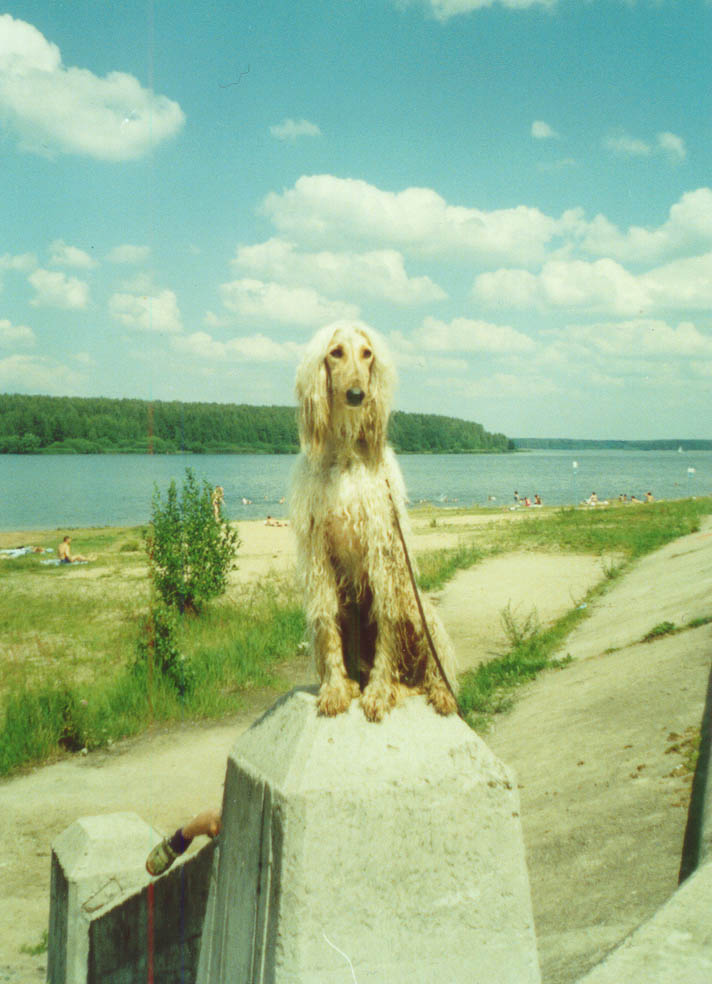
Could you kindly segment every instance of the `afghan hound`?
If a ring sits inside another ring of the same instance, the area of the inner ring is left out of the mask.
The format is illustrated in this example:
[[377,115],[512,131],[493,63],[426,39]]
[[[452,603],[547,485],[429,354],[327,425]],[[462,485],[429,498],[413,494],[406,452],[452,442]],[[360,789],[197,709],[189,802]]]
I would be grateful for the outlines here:
[[[395,374],[382,340],[366,324],[335,323],[315,334],[296,373],[301,453],[294,471],[290,500],[290,514],[297,541],[299,570],[304,589],[308,631],[320,682],[317,706],[320,713],[331,717],[345,711],[358,695],[367,719],[378,722],[407,692],[421,692],[441,715],[456,711],[456,701],[433,658],[410,577],[398,523],[407,539],[408,524],[404,481],[394,453],[385,441]],[[455,682],[455,662],[451,644],[439,620],[424,600],[428,627],[442,666],[451,684]]]

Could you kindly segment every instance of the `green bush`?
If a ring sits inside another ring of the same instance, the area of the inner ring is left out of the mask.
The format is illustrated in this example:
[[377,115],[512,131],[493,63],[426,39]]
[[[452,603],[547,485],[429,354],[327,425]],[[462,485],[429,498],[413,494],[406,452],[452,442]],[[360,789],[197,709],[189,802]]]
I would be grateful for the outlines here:
[[193,688],[195,674],[190,662],[180,653],[176,641],[177,622],[175,612],[165,605],[159,605],[153,607],[146,617],[141,621],[136,647],[136,659],[134,663],[134,672],[150,681],[154,673],[171,683],[182,698]]
[[156,486],[153,497],[151,525],[146,535],[146,541],[151,577],[158,595],[167,605],[175,607],[181,612],[197,612],[205,602],[222,594],[226,589],[229,572],[236,568],[235,558],[240,543],[238,534],[227,525],[220,512],[215,519],[211,497],[212,489],[205,480],[200,488],[192,469],[188,468],[179,498],[175,480],[171,481],[164,500]]

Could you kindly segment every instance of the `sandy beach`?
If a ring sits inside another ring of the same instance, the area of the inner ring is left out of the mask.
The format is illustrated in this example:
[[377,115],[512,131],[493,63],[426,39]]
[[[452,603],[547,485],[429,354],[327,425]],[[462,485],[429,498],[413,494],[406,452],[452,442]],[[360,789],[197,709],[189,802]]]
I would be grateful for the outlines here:
[[[711,615],[712,524],[708,518],[701,530],[645,558],[604,596],[565,644],[574,661],[566,670],[546,673],[522,693],[513,711],[501,717],[486,739],[519,776],[523,821],[544,980],[549,984],[572,982],[660,904],[675,888],[685,825],[690,776],[679,771],[672,735],[682,735],[699,726],[712,655],[712,629],[709,625],[643,645],[641,637],[665,617],[681,627],[694,618]],[[79,754],[0,783],[4,820],[0,828],[0,983],[23,984],[44,979],[46,957],[22,951],[38,943],[47,925],[51,843],[76,817],[131,810],[166,832],[203,806],[220,803],[227,754],[233,742],[278,695],[274,689],[252,694],[236,716],[213,726],[186,721],[86,756]],[[492,558],[458,575],[433,598],[454,641],[462,670],[502,650],[501,612],[506,606],[523,615],[533,611],[544,625],[573,607],[604,577],[605,558],[576,554],[520,551]],[[238,581],[291,571],[294,564],[294,542],[289,526],[275,527],[241,522]],[[416,550],[456,544],[465,525],[519,521],[521,513],[502,513],[450,518],[442,531],[425,520],[413,522]],[[297,660],[283,669],[281,690],[314,681],[312,668]],[[0,547],[38,542],[38,534],[2,533]],[[78,579],[96,577],[99,566],[85,566],[67,573]]]

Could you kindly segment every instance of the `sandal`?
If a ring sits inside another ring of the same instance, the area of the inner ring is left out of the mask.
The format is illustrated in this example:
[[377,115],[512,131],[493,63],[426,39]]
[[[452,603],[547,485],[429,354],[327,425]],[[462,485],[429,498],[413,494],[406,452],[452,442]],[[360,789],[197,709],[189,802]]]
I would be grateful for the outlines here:
[[169,869],[178,856],[169,843],[167,838],[165,838],[155,846],[148,855],[146,862],[146,868],[149,874],[154,877],[160,876]]

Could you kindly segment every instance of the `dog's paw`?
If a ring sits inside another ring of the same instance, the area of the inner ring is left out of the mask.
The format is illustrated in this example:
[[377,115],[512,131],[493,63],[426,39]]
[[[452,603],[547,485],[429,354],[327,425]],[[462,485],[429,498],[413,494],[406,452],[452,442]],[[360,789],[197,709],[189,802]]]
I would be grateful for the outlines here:
[[361,698],[361,705],[366,718],[372,722],[380,722],[388,711],[389,712],[395,703],[395,694],[393,688],[375,688],[367,687]]
[[355,695],[350,681],[345,680],[338,685],[328,684],[323,684],[319,692],[317,700],[317,709],[319,713],[325,716],[335,716],[346,711],[348,708],[352,699]]
[[441,686],[430,691],[427,696],[427,700],[439,714],[446,716],[457,712],[458,707],[455,699],[448,689]]

